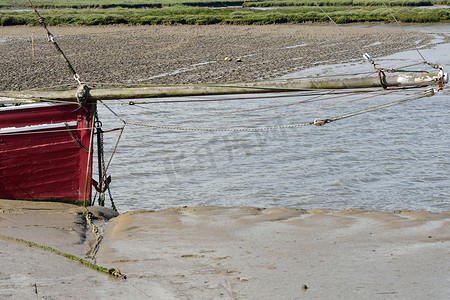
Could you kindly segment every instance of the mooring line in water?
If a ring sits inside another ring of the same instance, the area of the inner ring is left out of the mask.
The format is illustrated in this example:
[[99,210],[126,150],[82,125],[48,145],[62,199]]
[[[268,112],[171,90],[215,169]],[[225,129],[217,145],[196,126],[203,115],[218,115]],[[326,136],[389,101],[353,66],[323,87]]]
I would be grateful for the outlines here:
[[125,279],[128,277],[121,273],[119,269],[113,268],[108,269],[94,264],[86,260],[71,254],[65,253],[51,247],[41,245],[36,243],[21,239],[3,235],[0,234],[0,239],[5,241],[14,243],[30,247],[52,253],[62,256],[66,258],[77,262],[89,268],[94,270],[117,278]]

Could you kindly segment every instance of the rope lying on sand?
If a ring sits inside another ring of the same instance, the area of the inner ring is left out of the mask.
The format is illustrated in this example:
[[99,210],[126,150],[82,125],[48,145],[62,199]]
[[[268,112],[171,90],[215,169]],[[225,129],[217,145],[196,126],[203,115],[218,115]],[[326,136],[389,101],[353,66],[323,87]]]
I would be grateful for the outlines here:
[[127,276],[121,273],[119,269],[113,268],[108,269],[94,264],[88,261],[71,254],[65,253],[51,247],[45,246],[32,242],[17,238],[6,236],[0,234],[0,239],[6,241],[26,246],[45,251],[56,254],[77,262],[85,266],[101,273],[104,273],[114,277],[126,280]]

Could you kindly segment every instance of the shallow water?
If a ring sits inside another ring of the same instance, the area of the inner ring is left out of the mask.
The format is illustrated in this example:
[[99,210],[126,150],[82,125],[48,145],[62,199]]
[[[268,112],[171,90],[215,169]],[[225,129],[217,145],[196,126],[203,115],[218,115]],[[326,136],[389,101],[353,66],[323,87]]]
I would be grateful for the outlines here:
[[[450,144],[449,140],[450,124],[448,114],[450,106],[448,89],[431,97],[349,118],[320,127],[306,126],[291,128],[279,128],[285,125],[306,123],[318,118],[329,117],[412,95],[418,91],[407,90],[365,99],[366,95],[358,95],[341,98],[337,95],[314,95],[297,92],[292,93],[178,98],[175,100],[224,100],[215,102],[153,103],[137,103],[141,101],[166,101],[175,99],[150,99],[135,101],[136,105],[128,105],[128,101],[110,102],[109,106],[128,122],[198,128],[245,128],[273,126],[272,130],[215,132],[211,131],[183,131],[131,126],[126,127],[109,171],[113,179],[111,186],[115,203],[121,212],[137,209],[158,209],[181,206],[242,206],[316,208],[320,207],[335,208],[359,207],[378,210],[409,209],[413,210],[450,211]],[[449,44],[438,44],[434,49],[421,51],[423,55],[444,66],[450,66]],[[384,67],[391,65],[397,68],[407,62],[420,62],[417,52],[412,51],[380,59]],[[340,68],[361,70],[361,64],[354,63],[350,65],[330,66],[302,72],[302,76],[317,73],[339,73]],[[100,114],[105,129],[121,126],[121,122],[101,105]],[[111,153],[117,136],[117,132],[106,134],[106,153]],[[349,100],[355,101],[331,106]]]

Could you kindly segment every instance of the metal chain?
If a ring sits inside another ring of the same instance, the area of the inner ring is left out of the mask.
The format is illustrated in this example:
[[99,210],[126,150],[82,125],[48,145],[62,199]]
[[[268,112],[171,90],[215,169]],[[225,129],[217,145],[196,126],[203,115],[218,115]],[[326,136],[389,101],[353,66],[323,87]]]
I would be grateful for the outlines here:
[[311,125],[313,125],[313,122],[304,123],[287,125],[275,126],[267,127],[245,128],[191,128],[176,126],[153,125],[149,124],[140,123],[126,122],[126,125],[130,125],[144,127],[148,127],[154,129],[164,129],[168,130],[187,131],[192,131],[215,132],[243,132],[248,131],[252,132],[270,130],[275,130],[289,128],[293,128]]

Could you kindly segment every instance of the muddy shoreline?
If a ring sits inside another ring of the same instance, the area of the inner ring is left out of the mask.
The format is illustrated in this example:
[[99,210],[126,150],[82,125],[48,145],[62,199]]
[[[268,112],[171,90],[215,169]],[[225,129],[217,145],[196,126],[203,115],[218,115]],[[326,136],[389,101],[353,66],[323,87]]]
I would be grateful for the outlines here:
[[[66,55],[83,82],[115,84],[179,84],[235,82],[271,79],[307,68],[320,65],[363,60],[362,55],[366,51],[375,58],[418,47],[426,47],[434,37],[429,34],[397,30],[343,27],[340,31],[330,25],[287,25],[241,26],[210,25],[212,26],[109,26],[87,27],[54,27],[50,29],[59,45]],[[76,84],[69,70],[51,43],[47,42],[46,32],[40,27],[15,26],[1,28],[0,39],[0,90],[22,90]]]
[[[89,207],[94,222],[103,238],[96,256],[91,256],[95,237],[83,217],[84,208],[60,203],[28,202],[13,200],[0,200],[0,257],[2,264],[0,271],[0,298],[19,299],[43,298],[50,299],[82,298],[93,299],[106,296],[111,299],[270,299],[325,299],[336,298],[385,299],[391,297],[402,299],[444,299],[450,291],[447,282],[450,265],[447,258],[450,240],[448,228],[450,220],[450,213],[434,213],[423,211],[407,211],[384,212],[359,209],[346,209],[342,210],[235,207],[186,207],[153,211],[141,210],[128,212],[118,216],[106,208]],[[2,238],[6,236],[24,240],[53,248],[89,261],[102,267],[118,269],[127,276],[126,280],[113,277],[56,254]]]

